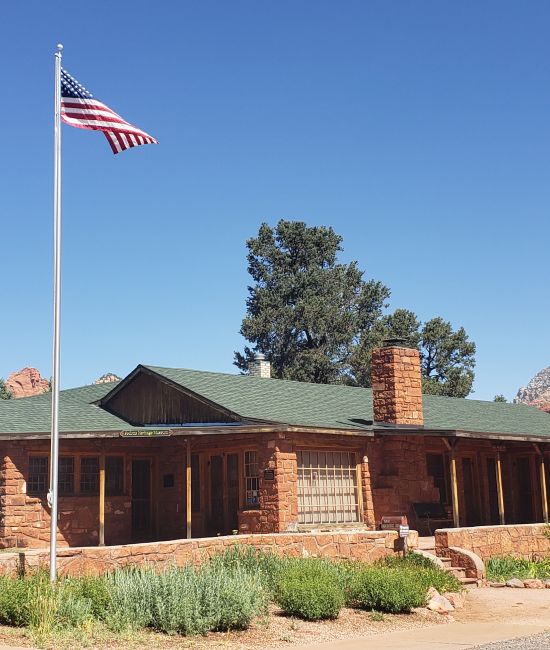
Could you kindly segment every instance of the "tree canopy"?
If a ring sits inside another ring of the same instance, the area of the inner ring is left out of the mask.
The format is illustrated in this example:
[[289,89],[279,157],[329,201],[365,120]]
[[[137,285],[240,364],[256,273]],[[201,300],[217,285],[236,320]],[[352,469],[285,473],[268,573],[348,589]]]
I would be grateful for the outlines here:
[[235,353],[235,364],[244,372],[258,351],[271,361],[273,377],[320,383],[344,383],[369,387],[372,350],[380,345],[385,338],[401,337],[420,349],[423,377],[423,390],[428,393],[464,397],[470,393],[474,377],[475,347],[462,327],[454,330],[451,324],[438,316],[422,324],[412,311],[401,309],[386,314],[390,290],[382,282],[372,279],[366,280],[356,261],[346,264],[338,262],[338,254],[342,252],[342,239],[332,228],[323,226],[311,227],[302,222],[281,220],[273,229],[266,223],[261,225],[257,237],[247,240],[248,270],[254,283],[248,287],[247,309],[240,332],[251,345]]
[[12,398],[12,394],[10,390],[8,388],[4,380],[0,378],[0,399],[10,399]]

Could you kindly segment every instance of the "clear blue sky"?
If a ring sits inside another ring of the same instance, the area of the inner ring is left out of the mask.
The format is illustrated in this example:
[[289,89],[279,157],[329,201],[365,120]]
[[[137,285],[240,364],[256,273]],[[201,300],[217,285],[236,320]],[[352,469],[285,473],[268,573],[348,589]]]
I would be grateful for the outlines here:
[[410,307],[424,320],[438,314],[465,328],[478,347],[474,398],[491,399],[498,392],[510,397],[538,370],[549,364],[550,114],[550,4],[542,0],[380,1],[258,0],[156,2],[100,1],[89,3],[28,1],[3,5],[0,29],[4,59],[3,73],[0,254],[2,263],[0,377],[29,364],[50,376],[53,50],[57,41],[64,43],[64,66],[97,97],[160,140],[160,146],[146,146],[113,156],[103,136],[63,126],[64,218],[62,385],[66,387],[89,383],[107,370],[123,375],[140,362],[232,372],[233,351],[244,345],[238,332],[245,307],[247,281],[245,240],[256,233],[261,222],[289,218],[330,225],[344,237],[344,261],[356,259],[369,277],[380,279],[392,288],[391,308]]

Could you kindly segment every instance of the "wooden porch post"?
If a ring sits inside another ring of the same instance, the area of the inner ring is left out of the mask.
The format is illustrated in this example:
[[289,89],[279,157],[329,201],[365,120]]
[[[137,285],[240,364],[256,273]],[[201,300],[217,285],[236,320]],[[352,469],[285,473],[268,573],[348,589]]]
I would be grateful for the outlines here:
[[455,449],[457,443],[457,439],[450,442],[447,438],[443,438],[443,442],[451,454],[450,461],[451,487],[453,518],[454,527],[460,527],[458,489]]
[[544,522],[548,523],[549,521],[547,490],[545,470],[544,456],[545,455],[541,454],[540,459],[540,479],[541,489],[542,503],[542,507]]
[[102,453],[99,458],[99,546],[105,546],[105,454]]
[[192,535],[192,491],[191,456],[190,440],[186,439],[186,535],[187,539],[191,539]]
[[534,444],[534,447],[538,455],[539,463],[539,473],[541,493],[543,518],[545,523],[549,523],[548,501],[547,492],[546,475],[545,470],[544,455],[543,451],[538,444]]
[[497,450],[496,469],[496,475],[497,491],[498,501],[499,517],[500,525],[505,525],[505,515],[504,496],[503,492],[502,471],[501,455],[501,451],[500,449]]

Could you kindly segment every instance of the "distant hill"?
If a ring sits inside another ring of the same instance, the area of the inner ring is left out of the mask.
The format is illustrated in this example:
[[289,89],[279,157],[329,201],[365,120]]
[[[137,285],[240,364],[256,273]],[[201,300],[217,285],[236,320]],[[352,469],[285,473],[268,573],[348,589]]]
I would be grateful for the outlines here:
[[530,381],[527,386],[519,389],[514,402],[530,405],[550,413],[550,366],[537,373]]
[[121,378],[114,373],[109,372],[104,374],[100,377],[93,383],[97,384],[108,383],[116,381],[119,381]]

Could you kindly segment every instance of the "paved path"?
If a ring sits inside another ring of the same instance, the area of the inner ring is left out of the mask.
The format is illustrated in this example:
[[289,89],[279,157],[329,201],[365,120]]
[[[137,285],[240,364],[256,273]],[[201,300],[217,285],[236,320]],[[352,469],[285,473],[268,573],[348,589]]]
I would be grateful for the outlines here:
[[[540,637],[534,636],[550,631],[550,590],[506,589],[484,589],[472,589],[468,594],[466,607],[454,613],[455,621],[448,624],[387,633],[356,639],[296,647],[291,650],[389,650],[435,650],[454,649],[458,650],[483,647],[487,644],[491,644],[487,650],[498,650],[502,649],[521,650],[548,649],[550,634]],[[524,637],[521,641],[517,637]]]
[[[387,650],[440,650],[448,649],[459,650],[479,647],[484,644],[497,642],[489,648],[508,648],[502,643],[512,638],[530,636],[550,630],[550,620],[547,625],[504,625],[500,623],[451,623],[447,625],[440,625],[397,632],[393,632],[355,639],[296,647],[294,650]],[[532,646],[522,645],[508,647],[520,649],[543,648],[548,649],[548,645]]]
[[476,650],[547,650],[550,646],[550,633],[544,633],[544,634],[520,638],[508,641],[497,643],[492,643],[488,645],[479,646]]

